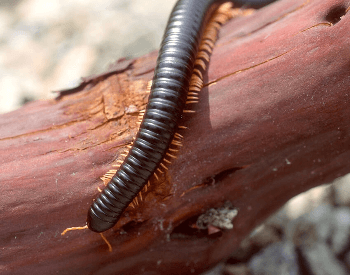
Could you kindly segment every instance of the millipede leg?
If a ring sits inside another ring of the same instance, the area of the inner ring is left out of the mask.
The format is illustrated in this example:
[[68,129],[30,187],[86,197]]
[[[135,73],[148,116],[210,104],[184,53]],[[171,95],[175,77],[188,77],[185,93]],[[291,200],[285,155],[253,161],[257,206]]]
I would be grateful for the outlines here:
[[88,227],[86,224],[85,226],[79,227],[74,227],[66,228],[61,234],[61,235],[65,235],[68,231],[80,230],[84,230],[89,228]]
[[110,253],[111,251],[112,253],[112,247],[108,240],[106,238],[101,232],[100,235],[107,245]]

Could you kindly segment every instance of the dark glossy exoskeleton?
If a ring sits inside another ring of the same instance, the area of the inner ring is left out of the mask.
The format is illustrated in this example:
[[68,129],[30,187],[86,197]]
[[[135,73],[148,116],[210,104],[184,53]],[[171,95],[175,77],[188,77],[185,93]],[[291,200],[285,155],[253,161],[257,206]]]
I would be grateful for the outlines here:
[[[99,196],[92,204],[88,212],[87,223],[89,229],[95,232],[102,232],[111,228],[116,224],[124,210],[147,183],[164,158],[176,132],[186,103],[190,80],[204,27],[212,14],[220,4],[228,1],[206,0],[179,0],[175,6],[168,21],[158,57],[148,104],[136,138],[128,154],[119,169]],[[247,4],[260,4],[272,1],[247,0]],[[241,4],[246,1],[233,1]]]

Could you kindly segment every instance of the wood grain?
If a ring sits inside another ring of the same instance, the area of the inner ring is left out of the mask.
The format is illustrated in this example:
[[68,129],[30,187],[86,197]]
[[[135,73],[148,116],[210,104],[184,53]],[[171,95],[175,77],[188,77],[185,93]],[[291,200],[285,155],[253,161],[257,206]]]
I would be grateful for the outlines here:
[[[108,73],[86,79],[82,85],[73,90],[64,92],[57,100],[32,102],[20,109],[0,116],[0,174],[1,192],[0,199],[1,273],[6,274],[186,274],[201,272],[229,256],[247,234],[292,197],[315,186],[326,183],[350,172],[349,88],[350,84],[350,16],[346,14],[350,1],[340,0],[321,1],[282,0],[248,16],[234,19],[222,28],[205,77],[206,87],[201,91],[200,103],[195,106],[196,114],[185,115],[183,123],[189,129],[180,131],[185,137],[180,151],[168,170],[165,183],[152,183],[152,189],[144,194],[143,202],[134,209],[129,208],[116,227],[104,234],[114,247],[111,254],[99,235],[86,230],[70,232],[63,236],[59,234],[67,227],[84,225],[88,208],[102,183],[98,178],[111,168],[111,164],[136,134],[137,111],[145,107],[148,95],[146,87],[152,76],[157,53],[155,52],[131,61],[120,61]],[[231,230],[220,230],[214,234],[195,229],[196,218],[210,208],[221,208],[227,201],[239,210]]]

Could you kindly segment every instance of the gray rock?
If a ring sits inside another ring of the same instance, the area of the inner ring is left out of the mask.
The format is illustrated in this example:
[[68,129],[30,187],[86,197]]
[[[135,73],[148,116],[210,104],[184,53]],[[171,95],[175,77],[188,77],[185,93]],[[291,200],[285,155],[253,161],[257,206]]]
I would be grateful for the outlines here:
[[267,247],[262,251],[254,256],[249,262],[248,265],[253,275],[296,275],[300,274],[297,255],[295,249],[294,244],[290,242],[277,242]]
[[336,255],[338,255],[342,253],[349,247],[350,241],[349,239],[350,235],[350,209],[347,207],[340,207],[335,209],[334,213],[332,216],[333,221],[332,224],[332,234],[330,235],[331,239],[331,247],[333,251]]
[[251,275],[251,273],[249,269],[246,265],[242,264],[239,264],[235,265],[227,265],[224,269],[223,268],[224,272],[223,274],[232,275]]
[[320,243],[315,243],[311,246],[301,246],[300,248],[302,257],[305,261],[308,268],[311,274],[318,275],[344,275],[348,274],[345,267],[343,263],[338,260],[333,252],[328,245],[322,242],[318,242]]
[[334,196],[335,204],[338,205],[350,205],[350,174],[348,174],[343,177],[336,179],[333,184],[334,190]]
[[312,245],[318,242],[326,242],[330,234],[331,234],[333,209],[331,205],[327,204],[322,204],[309,213],[306,214],[295,220],[291,220],[286,229],[286,235],[287,239],[292,241],[296,246],[303,246]]

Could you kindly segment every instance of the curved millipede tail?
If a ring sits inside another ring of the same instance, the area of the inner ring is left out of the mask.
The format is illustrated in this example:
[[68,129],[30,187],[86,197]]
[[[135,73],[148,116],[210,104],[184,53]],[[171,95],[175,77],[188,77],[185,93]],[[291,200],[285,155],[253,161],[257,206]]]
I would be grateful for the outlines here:
[[184,108],[198,102],[198,95],[203,85],[202,71],[206,69],[206,65],[215,42],[219,26],[230,18],[231,5],[222,5],[223,11],[216,12],[221,4],[228,1],[208,0],[181,0],[176,3],[169,19],[163,38],[155,70],[148,102],[137,135],[124,160],[120,161],[120,165],[113,177],[108,173],[104,178],[110,180],[97,199],[92,203],[87,216],[87,225],[90,230],[100,233],[114,227],[123,212],[144,187],[148,184],[150,178],[157,171],[161,173],[168,168],[164,165],[173,157],[174,149],[169,151],[170,146],[182,146],[176,134],[177,130],[185,127],[178,124],[184,112],[194,112]]

